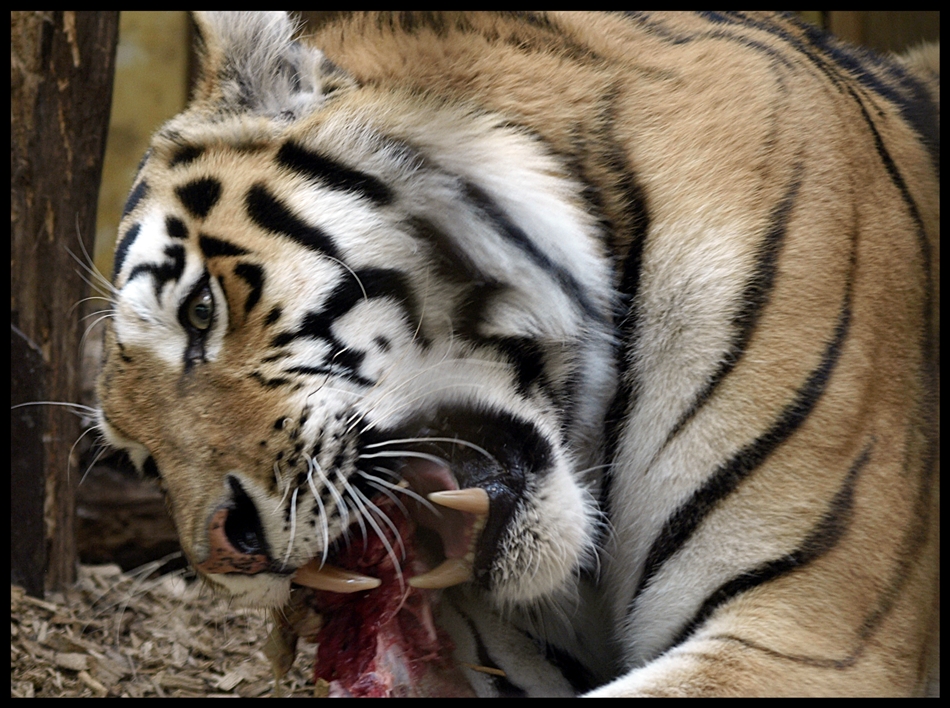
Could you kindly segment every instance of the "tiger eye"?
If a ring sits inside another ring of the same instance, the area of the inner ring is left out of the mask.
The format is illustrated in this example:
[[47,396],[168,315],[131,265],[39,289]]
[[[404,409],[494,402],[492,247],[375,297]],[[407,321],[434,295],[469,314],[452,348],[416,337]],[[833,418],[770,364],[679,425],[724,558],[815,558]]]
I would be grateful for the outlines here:
[[201,330],[207,330],[211,325],[213,317],[214,305],[212,294],[208,288],[204,288],[188,303],[187,312],[188,323],[196,329]]

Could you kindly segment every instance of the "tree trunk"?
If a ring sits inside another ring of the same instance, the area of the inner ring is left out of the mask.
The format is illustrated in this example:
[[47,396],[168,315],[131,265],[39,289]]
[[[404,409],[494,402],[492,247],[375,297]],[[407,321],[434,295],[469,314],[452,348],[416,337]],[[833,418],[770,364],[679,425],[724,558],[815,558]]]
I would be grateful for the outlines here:
[[[48,401],[77,403],[80,395],[80,311],[76,306],[89,290],[71,253],[92,252],[95,230],[96,203],[110,107],[119,12],[12,12],[11,17],[11,307],[12,336],[21,344],[12,348],[12,356],[36,355],[38,365],[30,371],[29,362],[13,361],[11,370],[34,396],[40,390]],[[41,449],[30,449],[29,434],[14,433],[10,450],[13,459],[12,502],[12,547],[14,551],[13,575],[36,594],[38,577],[45,571],[47,589],[57,589],[73,581],[75,573],[75,504],[73,490],[82,472],[70,463],[70,451],[79,434],[79,421],[58,405],[15,409],[13,423],[33,427]],[[43,509],[42,538],[30,533],[32,514]],[[42,492],[46,498],[38,505],[36,496]],[[49,557],[45,569],[41,566],[44,553]]]

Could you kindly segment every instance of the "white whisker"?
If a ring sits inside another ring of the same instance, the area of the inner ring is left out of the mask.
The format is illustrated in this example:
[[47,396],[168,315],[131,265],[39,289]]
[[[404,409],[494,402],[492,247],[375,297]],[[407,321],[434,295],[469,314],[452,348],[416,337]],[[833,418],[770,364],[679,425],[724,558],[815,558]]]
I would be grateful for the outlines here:
[[287,567],[287,562],[291,554],[295,536],[296,524],[296,505],[299,488],[295,488],[293,491],[290,504],[290,530],[289,539],[286,552],[283,560],[282,561],[282,568]]
[[344,500],[337,489],[330,482],[323,472],[321,466],[314,460],[314,465],[313,469],[319,474],[322,482],[329,491],[335,502],[341,519],[342,529],[344,532],[344,539],[348,545],[348,538],[345,533],[349,526],[349,510]]
[[321,524],[323,535],[323,541],[322,556],[320,565],[321,569],[325,564],[327,559],[329,543],[329,537],[328,520],[325,508],[320,495],[313,481],[313,471],[316,463],[312,458],[308,458],[308,468],[307,481],[316,502],[320,510]]
[[[363,515],[357,512],[353,515],[357,524],[360,528],[364,543],[364,547],[368,541],[368,537],[365,525],[363,521]],[[341,470],[336,470],[336,476],[340,481],[344,491],[348,490],[350,485],[340,471]]]
[[[410,488],[402,487],[361,471],[360,470],[359,474],[380,484],[393,491],[404,494],[414,499],[425,507],[434,514],[441,518],[442,514],[436,506]],[[380,472],[384,472],[398,478],[399,477],[390,471],[380,467],[374,467],[373,469]]]
[[391,458],[412,457],[427,460],[444,467],[448,466],[447,462],[441,458],[430,454],[411,451],[382,451],[368,454],[362,454],[357,457],[361,460],[365,459],[386,458]]
[[384,546],[388,555],[392,561],[402,590],[405,588],[403,576],[399,560],[396,556],[394,549],[380,527],[375,521],[366,505],[370,505],[374,507],[378,515],[384,518],[394,532],[397,540],[402,549],[403,557],[405,557],[405,550],[401,538],[390,520],[357,489],[351,486],[346,480],[341,477],[346,489],[362,512],[357,518],[364,517],[373,529]]
[[84,260],[81,259],[68,248],[66,250],[76,263],[92,276],[98,285],[90,283],[90,287],[101,292],[100,288],[104,288],[106,292],[115,295],[119,292],[113,285],[98,269],[95,265],[94,260],[87,250],[82,238],[78,238]]
[[23,407],[38,405],[60,406],[75,409],[70,412],[80,417],[84,415],[94,415],[98,413],[99,409],[95,407],[87,406],[82,404],[57,401],[32,401],[18,404],[11,406],[11,410]]
[[[351,493],[356,493],[369,508],[368,511],[377,515],[391,530],[400,549],[400,554],[403,560],[407,556],[404,544],[400,534],[397,528],[391,519],[368,497],[361,491],[355,487],[351,487]],[[388,540],[379,527],[373,522],[371,516],[368,519],[387,548],[390,548]],[[394,562],[398,566],[395,557],[393,557]]]
[[83,350],[85,343],[87,337],[98,324],[106,320],[115,316],[115,311],[110,311],[100,316],[86,328],[81,339],[79,347],[81,352]]
[[361,471],[357,473],[368,479],[367,485],[368,484],[391,500],[399,509],[404,516],[408,516],[409,514],[408,510],[402,502],[388,489],[371,476]]
[[[93,459],[81,476],[79,483],[81,485],[85,480],[91,470],[102,456],[106,454],[108,450],[106,447],[101,447],[96,453]],[[82,432],[72,446],[70,450],[69,457],[71,458],[75,448],[86,435],[91,432],[99,433],[98,427],[90,427]]]
[[278,464],[275,460],[273,468],[275,472],[275,478],[279,490],[282,486],[284,491],[281,491],[281,498],[274,510],[275,515],[276,514],[280,513],[280,509],[282,509],[292,485],[289,481],[285,482],[280,473]]
[[418,438],[409,438],[389,440],[377,443],[365,445],[366,449],[398,444],[405,444],[423,442],[443,442],[462,446],[470,448],[478,452],[488,459],[498,464],[498,461],[487,451],[483,448],[466,440],[457,438],[439,437],[420,437]]

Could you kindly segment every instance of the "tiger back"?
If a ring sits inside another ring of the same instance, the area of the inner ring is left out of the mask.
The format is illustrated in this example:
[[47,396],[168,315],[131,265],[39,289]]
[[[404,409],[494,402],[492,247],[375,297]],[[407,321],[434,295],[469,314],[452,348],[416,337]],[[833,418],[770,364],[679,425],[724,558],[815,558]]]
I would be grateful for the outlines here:
[[[405,502],[419,527],[431,523],[435,560],[416,577],[390,543],[388,556],[413,587],[440,588],[462,664],[497,664],[505,680],[464,670],[476,693],[547,693],[556,685],[600,695],[910,694],[925,691],[938,640],[939,480],[938,476],[939,88],[933,57],[889,61],[844,45],[791,17],[741,14],[409,13],[343,15],[300,42],[282,13],[201,14],[202,76],[188,109],[157,132],[126,207],[114,267],[115,302],[98,389],[102,431],[142,468],[159,474],[188,559],[211,585],[244,604],[281,608],[293,601],[305,568],[331,566],[356,537],[389,538],[397,526],[379,495]],[[426,499],[440,522],[413,510]]]

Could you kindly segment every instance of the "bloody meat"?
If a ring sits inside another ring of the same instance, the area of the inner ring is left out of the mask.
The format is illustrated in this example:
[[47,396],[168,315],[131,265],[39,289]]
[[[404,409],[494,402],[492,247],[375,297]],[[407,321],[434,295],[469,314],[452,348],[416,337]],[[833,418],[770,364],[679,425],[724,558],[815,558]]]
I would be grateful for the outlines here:
[[330,695],[362,697],[473,696],[473,691],[452,658],[454,646],[448,634],[435,623],[433,604],[439,592],[413,588],[405,581],[426,569],[417,559],[415,544],[415,525],[388,497],[377,501],[377,507],[389,517],[403,545],[398,544],[392,529],[383,522],[377,522],[394,552],[389,551],[378,534],[367,527],[367,539],[354,538],[332,560],[334,565],[378,578],[383,582],[377,589],[350,594],[309,590],[308,606],[323,617],[323,624],[313,641],[318,643],[315,665],[315,679],[328,681]]

